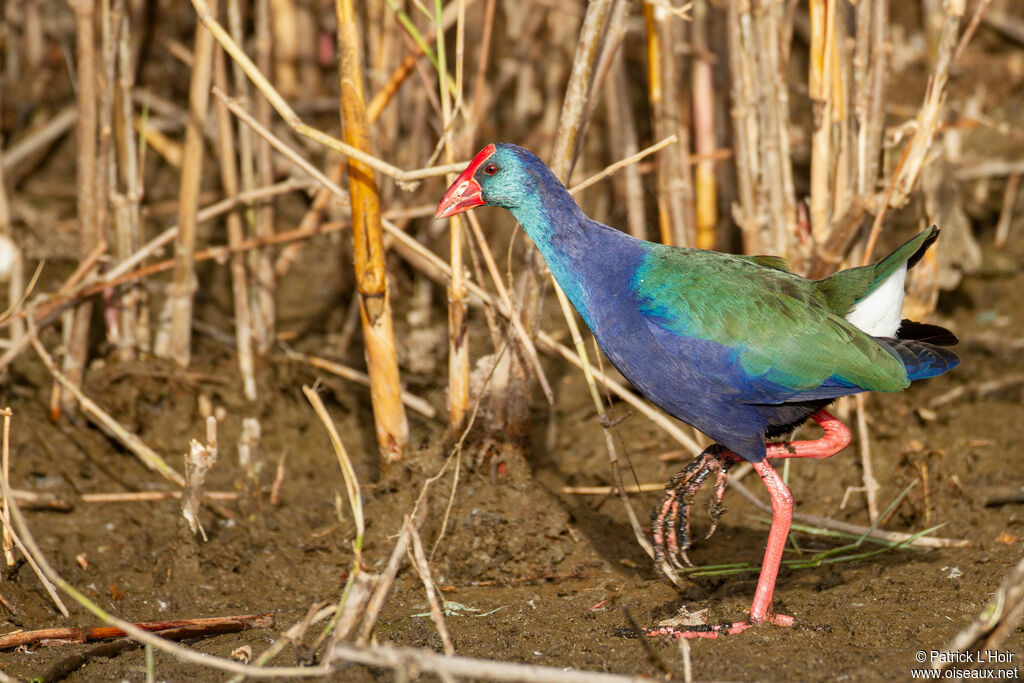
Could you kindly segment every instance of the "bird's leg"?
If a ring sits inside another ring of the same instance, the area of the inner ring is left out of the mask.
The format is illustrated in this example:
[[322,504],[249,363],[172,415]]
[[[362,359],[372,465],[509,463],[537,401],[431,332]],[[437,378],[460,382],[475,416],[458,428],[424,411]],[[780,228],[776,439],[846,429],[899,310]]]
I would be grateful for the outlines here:
[[810,417],[825,431],[825,435],[816,440],[806,441],[779,442],[766,444],[768,459],[797,458],[806,457],[820,459],[830,457],[844,449],[851,441],[851,432],[840,420],[824,410],[819,410]]
[[[747,621],[689,627],[685,630],[669,627],[644,629],[647,636],[665,635],[674,638],[716,638],[724,634],[736,634],[760,623],[770,623],[781,626],[791,626],[794,622],[792,616],[773,614],[772,597],[792,519],[794,501],[791,493],[768,459],[800,457],[825,458],[838,453],[850,443],[851,434],[844,424],[823,409],[811,416],[826,432],[822,438],[812,441],[801,441],[767,444],[767,459],[752,464],[771,495],[772,521],[761,570]],[[664,536],[664,522],[666,509],[676,515],[678,508],[678,496],[691,496],[716,466],[709,458],[719,463],[714,495],[709,506],[714,524],[721,513],[721,497],[724,492],[728,466],[740,458],[718,446],[707,450],[671,481],[661,508],[652,515],[656,553],[659,546],[659,529]],[[689,503],[684,506],[684,521],[678,526],[687,542]]]
[[684,638],[716,638],[721,635],[736,634],[760,623],[770,623],[781,626],[790,626],[795,622],[791,616],[773,614],[772,597],[782,556],[792,519],[793,509],[793,498],[788,488],[766,458],[752,466],[761,477],[769,491],[771,498],[773,517],[762,567],[748,619],[744,621],[692,626],[684,630],[673,627],[660,627],[644,629],[647,636],[668,636],[675,639]]
[[706,449],[668,482],[663,500],[652,512],[651,523],[655,560],[659,565],[662,559],[668,559],[673,566],[680,567],[690,564],[686,552],[690,544],[689,525],[689,513],[694,496],[712,472],[716,473],[714,494],[709,502],[709,511],[713,524],[708,536],[713,532],[723,511],[721,503],[729,466],[740,460],[739,456],[716,444]]

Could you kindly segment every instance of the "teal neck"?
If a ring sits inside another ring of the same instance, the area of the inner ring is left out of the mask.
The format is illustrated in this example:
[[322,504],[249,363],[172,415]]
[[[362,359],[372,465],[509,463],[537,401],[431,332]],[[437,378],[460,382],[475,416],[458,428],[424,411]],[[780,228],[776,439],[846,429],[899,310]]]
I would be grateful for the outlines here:
[[557,187],[562,192],[540,193],[539,201],[525,202],[510,209],[539,250],[556,281],[588,324],[592,324],[582,279],[587,270],[587,251],[589,221],[569,194],[561,187]]

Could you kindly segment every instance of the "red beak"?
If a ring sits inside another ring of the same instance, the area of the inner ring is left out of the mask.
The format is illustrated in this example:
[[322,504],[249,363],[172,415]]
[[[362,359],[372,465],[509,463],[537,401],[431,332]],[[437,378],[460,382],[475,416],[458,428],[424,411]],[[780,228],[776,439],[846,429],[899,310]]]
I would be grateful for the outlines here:
[[475,207],[485,205],[486,201],[482,197],[482,189],[473,176],[481,164],[494,153],[496,147],[492,144],[483,148],[449,187],[444,194],[436,210],[435,217],[440,219],[455,215]]

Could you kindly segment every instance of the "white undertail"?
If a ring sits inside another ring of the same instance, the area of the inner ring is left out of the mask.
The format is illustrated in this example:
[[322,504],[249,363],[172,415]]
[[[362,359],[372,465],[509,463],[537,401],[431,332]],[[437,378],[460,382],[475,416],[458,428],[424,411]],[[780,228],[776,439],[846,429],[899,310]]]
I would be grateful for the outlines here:
[[868,334],[880,337],[894,337],[901,324],[902,317],[901,313],[907,267],[905,263],[866,297],[857,302],[853,308],[845,317],[847,321]]

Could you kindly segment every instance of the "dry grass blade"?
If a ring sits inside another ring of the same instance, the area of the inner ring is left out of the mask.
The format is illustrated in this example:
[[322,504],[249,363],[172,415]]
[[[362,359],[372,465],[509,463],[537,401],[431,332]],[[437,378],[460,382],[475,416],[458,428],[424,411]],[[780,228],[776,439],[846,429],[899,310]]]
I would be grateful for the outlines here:
[[341,469],[355,524],[357,536],[353,546],[356,557],[355,562],[358,567],[365,530],[364,514],[361,495],[357,477],[353,466],[338,432],[320,397],[313,388],[303,384],[303,393],[326,428]]
[[[367,374],[333,361],[315,356],[296,352],[285,348],[285,354],[289,359],[307,363],[313,367],[319,368],[338,376],[364,386],[370,386],[370,379]],[[408,392],[403,390],[401,394],[401,400],[406,406],[431,420],[436,417],[437,412],[433,406],[425,400]]]
[[424,551],[422,541],[418,532],[412,524],[411,518],[406,515],[406,526],[410,530],[413,549],[413,560],[422,581],[430,607],[431,615],[443,643],[446,655],[455,655],[455,649],[445,621],[443,612],[440,605],[427,558]]

